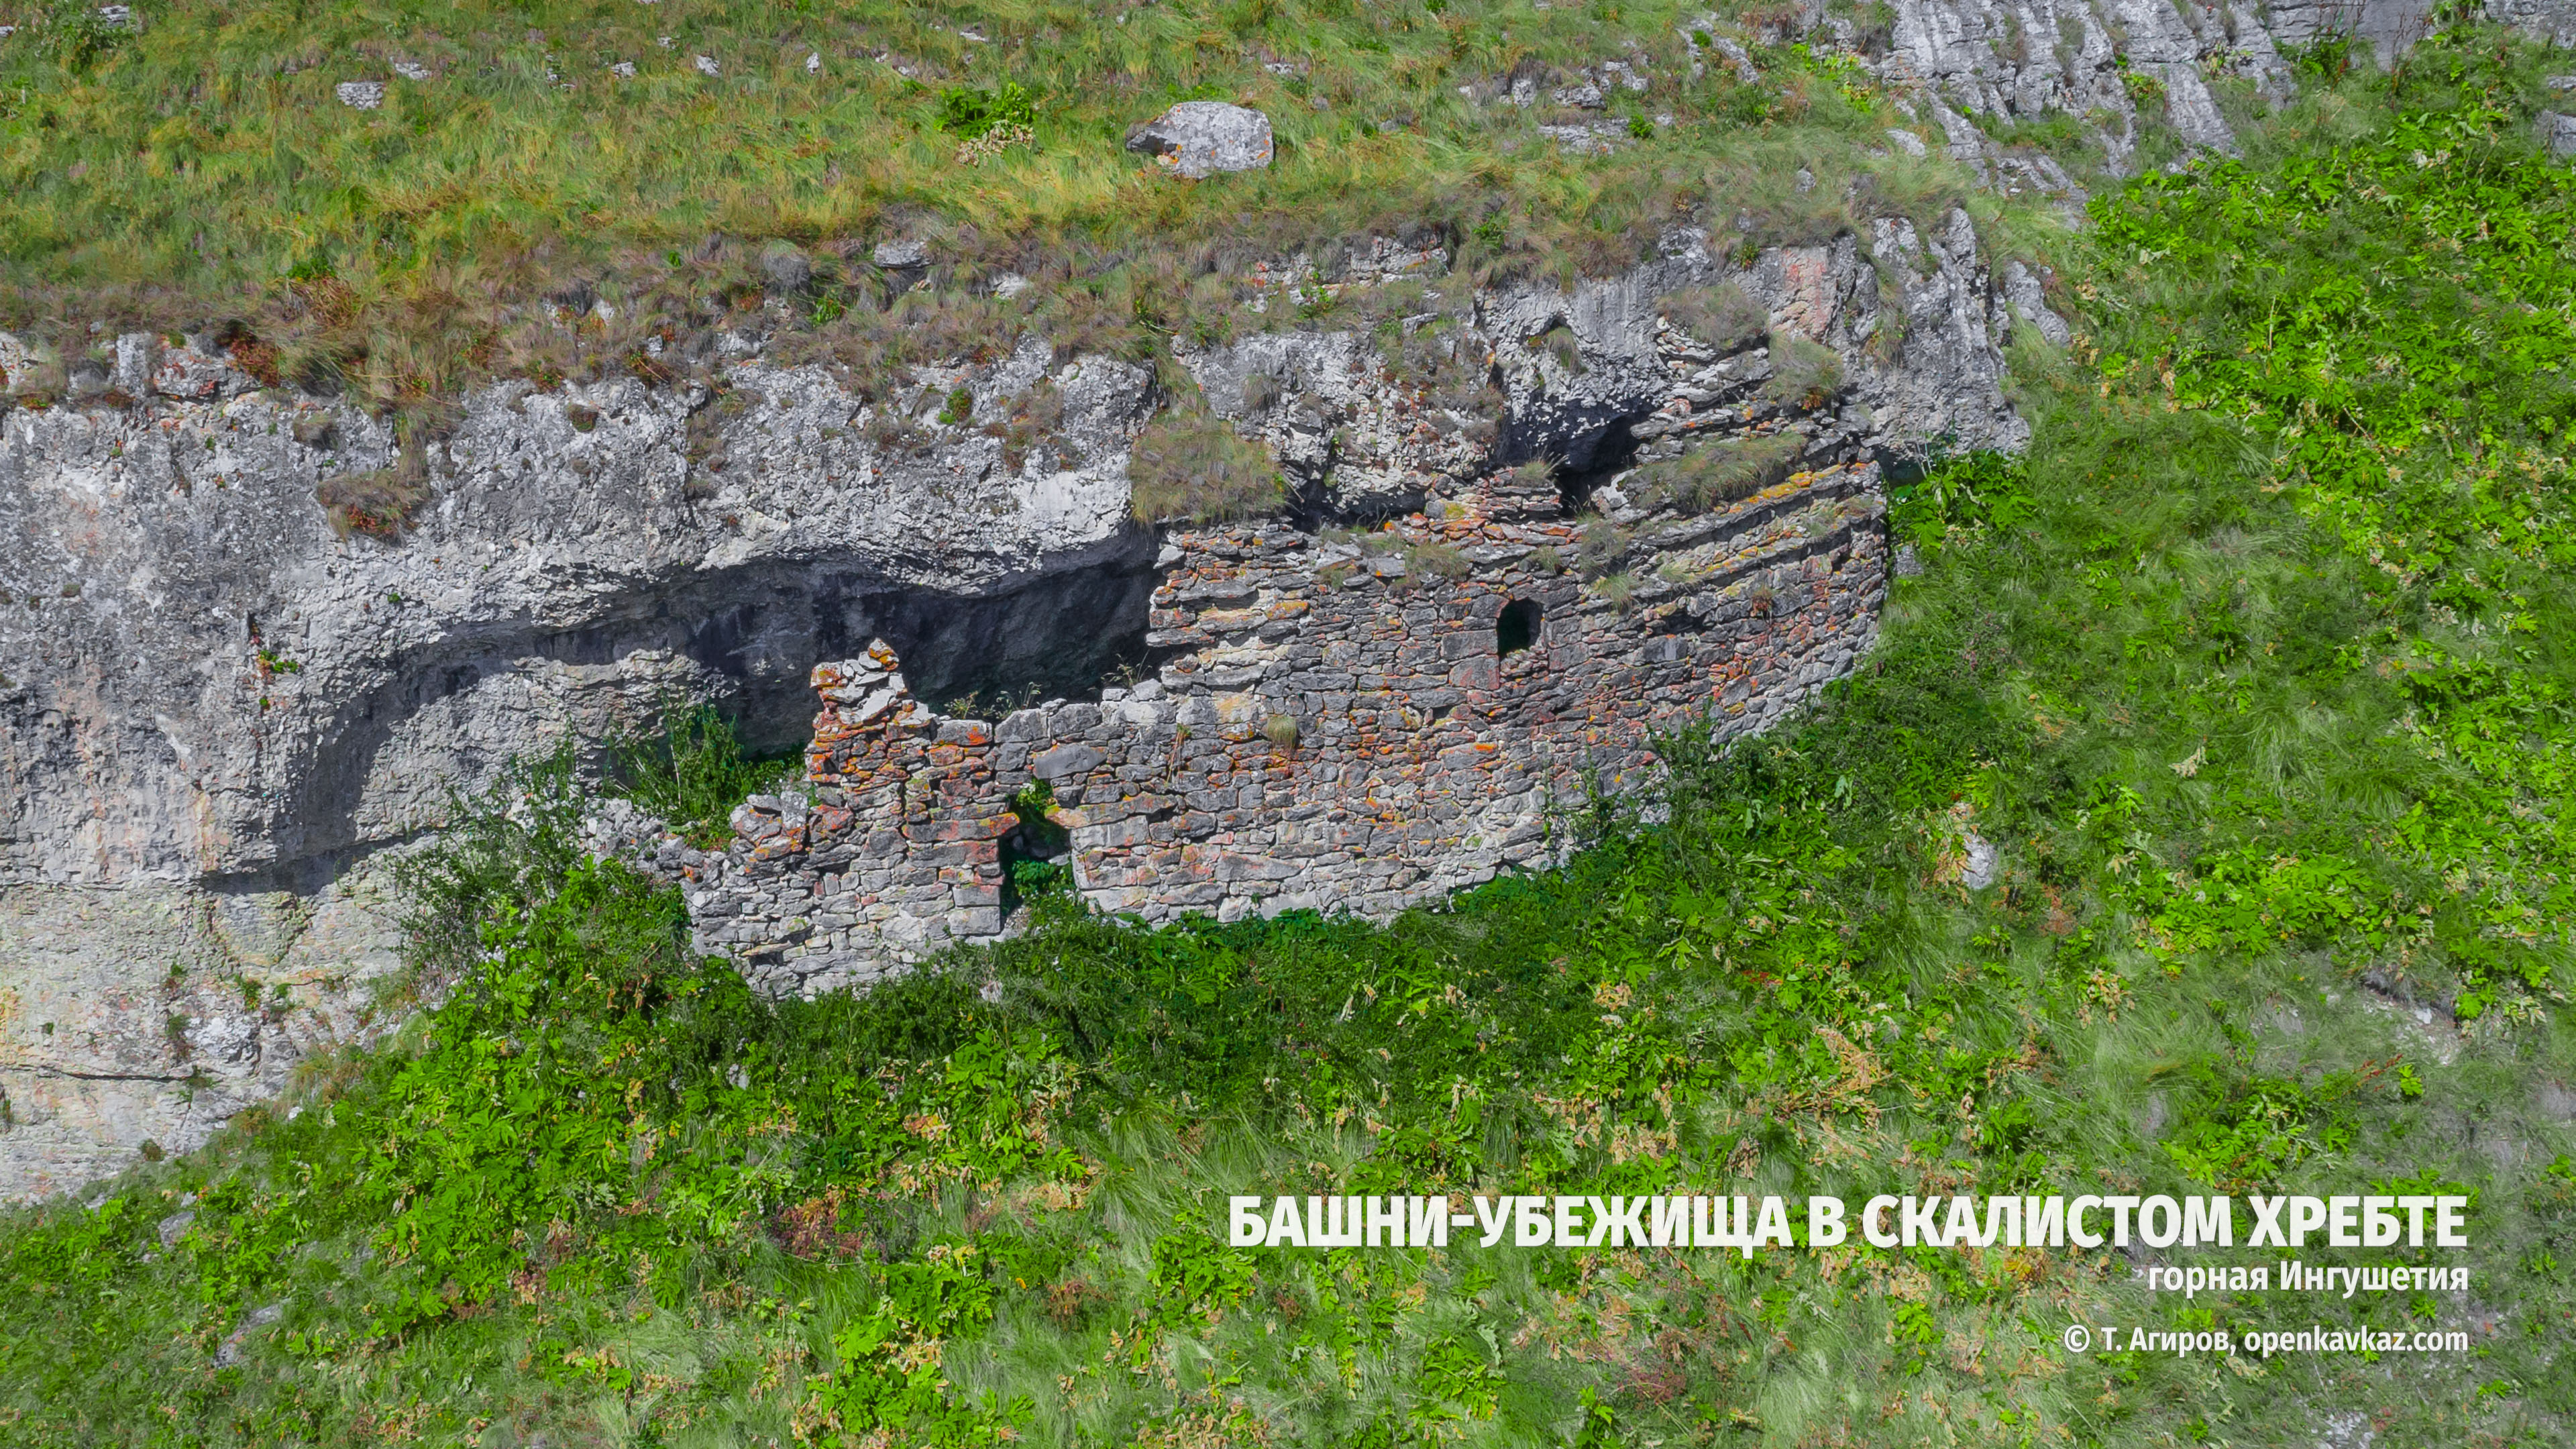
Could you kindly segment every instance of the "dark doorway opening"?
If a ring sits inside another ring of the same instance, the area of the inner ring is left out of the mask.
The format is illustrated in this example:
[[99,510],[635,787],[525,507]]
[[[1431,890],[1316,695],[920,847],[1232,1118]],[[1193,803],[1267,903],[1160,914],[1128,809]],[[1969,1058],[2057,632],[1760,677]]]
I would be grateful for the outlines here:
[[1506,657],[1530,648],[1536,643],[1543,617],[1542,607],[1535,599],[1517,599],[1506,605],[1497,620],[1497,638],[1498,654]]

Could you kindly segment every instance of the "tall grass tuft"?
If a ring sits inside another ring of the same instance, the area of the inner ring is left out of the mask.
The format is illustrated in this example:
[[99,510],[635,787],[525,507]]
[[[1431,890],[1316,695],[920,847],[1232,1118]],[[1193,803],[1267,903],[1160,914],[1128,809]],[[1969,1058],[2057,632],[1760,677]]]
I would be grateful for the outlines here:
[[1241,437],[1227,420],[1196,409],[1175,409],[1158,416],[1143,429],[1130,448],[1129,474],[1133,484],[1132,511],[1137,520],[1150,523],[1231,521],[1274,513],[1287,499],[1286,483],[1262,444]]

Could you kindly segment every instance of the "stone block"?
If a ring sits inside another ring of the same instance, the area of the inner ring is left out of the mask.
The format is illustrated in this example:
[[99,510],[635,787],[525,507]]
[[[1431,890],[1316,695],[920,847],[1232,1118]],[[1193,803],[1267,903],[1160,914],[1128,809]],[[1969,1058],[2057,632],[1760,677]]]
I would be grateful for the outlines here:
[[1038,778],[1052,782],[1064,781],[1087,773],[1105,763],[1107,757],[1100,750],[1085,744],[1061,744],[1036,754],[1030,761],[1030,772]]
[[1005,745],[1043,743],[1053,739],[1053,725],[1051,712],[1041,707],[1013,711],[996,724],[993,733],[995,740]]

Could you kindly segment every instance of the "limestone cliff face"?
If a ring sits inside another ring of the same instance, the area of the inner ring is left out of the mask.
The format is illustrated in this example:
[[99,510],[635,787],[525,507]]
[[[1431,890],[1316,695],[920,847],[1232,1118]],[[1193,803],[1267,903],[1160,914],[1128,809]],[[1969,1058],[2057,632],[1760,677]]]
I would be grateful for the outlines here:
[[922,643],[925,667],[1095,671],[1122,619],[1141,631],[1153,542],[1128,521],[1125,439],[1152,403],[1145,369],[1029,347],[974,372],[977,395],[996,400],[1048,377],[1064,408],[1057,433],[1014,472],[998,467],[1001,441],[936,415],[963,372],[926,371],[865,406],[818,369],[773,367],[744,347],[721,368],[722,394],[621,382],[544,394],[511,382],[466,400],[460,426],[417,461],[428,493],[408,537],[395,542],[335,531],[316,486],[402,464],[385,426],[329,399],[262,389],[206,352],[126,338],[104,397],[0,419],[0,761],[0,1198],[51,1193],[124,1165],[137,1150],[187,1150],[233,1112],[274,1092],[305,1049],[356,1031],[369,983],[398,964],[374,852],[437,825],[451,788],[478,787],[503,760],[649,720],[668,696],[725,699],[784,744],[803,736],[803,676],[813,661],[880,634]]
[[[705,386],[498,384],[467,399],[446,437],[406,451],[386,425],[332,399],[258,387],[207,345],[136,336],[84,402],[6,413],[0,450],[0,655],[0,1197],[54,1192],[118,1166],[145,1143],[186,1151],[231,1112],[274,1091],[301,1052],[359,1029],[368,983],[396,965],[379,852],[437,828],[452,790],[480,787],[506,759],[648,723],[671,697],[716,699],[779,748],[808,732],[811,666],[888,640],[919,694],[942,699],[996,684],[1079,698],[1143,655],[1162,539],[1130,518],[1129,443],[1163,398],[1149,369],[1104,357],[1060,358],[1033,336],[987,364],[918,370],[857,397],[820,368],[778,366],[758,338],[728,338]],[[1785,328],[1840,353],[1848,380],[1836,403],[1801,424],[1817,457],[2018,444],[2023,429],[2000,395],[2001,345],[2017,314],[1960,213],[1927,230],[1905,220],[1733,267],[1702,233],[1674,232],[1657,259],[1618,279],[1480,293],[1448,309],[1448,363],[1477,387],[1445,400],[1405,384],[1362,334],[1285,327],[1178,359],[1213,408],[1271,444],[1310,515],[1382,518],[1481,488],[1492,470],[1536,455],[1607,470],[1691,407],[1657,341],[1659,295],[1731,277]],[[421,493],[399,539],[339,528],[320,498],[390,477]],[[1340,267],[1344,287],[1441,276],[1437,250]],[[1051,420],[1038,437],[990,425],[1034,414]],[[1765,368],[1761,347],[1728,366]]]
[[[1051,376],[1065,407],[1060,433],[1015,473],[997,467],[1001,441],[935,416],[953,377],[925,376],[879,405],[863,405],[822,373],[741,357],[723,370],[724,394],[622,381],[546,394],[509,382],[468,400],[461,425],[417,462],[430,497],[400,543],[336,534],[316,485],[401,464],[385,425],[327,400],[263,390],[222,369],[206,395],[11,412],[0,430],[0,529],[25,544],[6,565],[0,644],[9,745],[0,762],[0,881],[64,884],[291,879],[433,823],[446,785],[569,730],[596,734],[624,707],[648,710],[656,689],[758,698],[771,676],[793,680],[842,633],[910,632],[895,615],[918,590],[998,601],[1057,577],[1138,561],[1123,472],[1125,437],[1151,404],[1145,370],[1098,358],[1053,368],[1037,343],[981,371],[974,384],[997,398]],[[928,395],[927,413],[882,442],[867,427]]]
[[[23,544],[0,563],[1,883],[114,887],[149,882],[309,888],[367,852],[436,824],[449,786],[475,784],[503,759],[648,719],[665,693],[729,699],[779,741],[802,736],[807,668],[882,635],[899,648],[923,693],[959,692],[992,679],[1095,687],[1116,636],[1142,635],[1155,539],[1129,519],[1127,440],[1160,402],[1146,368],[1094,356],[1057,364],[1035,336],[985,366],[924,370],[864,402],[819,369],[771,366],[754,342],[737,342],[713,389],[618,381],[545,393],[514,380],[467,399],[460,424],[413,460],[427,498],[398,542],[337,529],[316,488],[405,465],[386,425],[330,400],[262,388],[206,354],[128,338],[139,380],[127,399],[12,411],[0,425],[0,529]],[[1487,419],[1405,390],[1356,334],[1283,331],[1183,359],[1220,410],[1265,438],[1324,507],[1395,512],[1524,456],[1596,464],[1669,401],[1672,381],[1656,348],[1656,296],[1729,274],[1697,233],[1681,233],[1660,262],[1565,293],[1531,287],[1482,297],[1446,346],[1498,382]],[[1854,404],[1827,423],[1868,447],[2016,446],[2023,429],[2000,397],[2000,341],[2013,323],[1962,213],[1931,235],[1890,219],[1872,237],[1767,252],[1738,278],[1786,326],[1836,348],[1856,382]],[[983,426],[1041,385],[1053,392],[1062,420],[1014,458]],[[1277,401],[1244,407],[1243,378],[1264,368],[1283,381]]]
[[[2002,345],[2018,317],[2046,313],[2034,288],[2016,304],[1996,287],[1967,214],[1953,209],[1928,229],[1900,216],[1876,220],[1867,236],[1847,234],[1816,245],[1766,249],[1741,268],[1724,259],[1730,237],[1679,227],[1662,237],[1659,257],[1620,276],[1582,282],[1569,290],[1534,283],[1477,294],[1465,321],[1438,331],[1447,314],[1424,313],[1422,351],[1435,367],[1454,366],[1488,386],[1483,400],[1465,405],[1410,384],[1365,333],[1327,329],[1263,332],[1223,347],[1180,354],[1213,411],[1261,437],[1305,492],[1342,514],[1379,515],[1416,510],[1497,466],[1544,456],[1578,472],[1614,465],[1653,435],[1654,417],[1673,402],[1677,360],[1658,334],[1658,299],[1716,282],[1741,288],[1787,331],[1833,348],[1851,381],[1850,408],[1830,421],[1846,440],[1882,454],[1916,454],[1932,439],[1953,450],[2020,448],[2028,429],[2002,399]],[[1381,246],[1356,270],[1364,282],[1435,268],[1439,259]]]
[[[1891,52],[1881,70],[1891,81],[1924,87],[1925,122],[1953,157],[1970,164],[1998,189],[2068,193],[2076,184],[2046,158],[2006,150],[1994,138],[2014,123],[2065,115],[2083,119],[2113,172],[2129,170],[2141,133],[2141,109],[2153,112],[2190,147],[2233,153],[2237,142],[2212,88],[2232,81],[2273,102],[2288,96],[2290,70],[2284,53],[2331,36],[2349,36],[2388,61],[2422,37],[2429,27],[2430,0],[1896,0]],[[2576,43],[2576,0],[2487,0],[2489,17],[2563,46]]]

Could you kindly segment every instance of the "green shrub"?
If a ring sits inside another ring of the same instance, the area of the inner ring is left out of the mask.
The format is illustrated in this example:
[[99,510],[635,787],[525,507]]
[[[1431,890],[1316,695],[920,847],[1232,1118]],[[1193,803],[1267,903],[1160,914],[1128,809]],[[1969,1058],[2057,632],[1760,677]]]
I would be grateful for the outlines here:
[[2022,458],[1987,450],[1932,462],[1919,479],[1889,488],[1889,525],[1892,533],[1924,550],[1932,549],[1953,533],[1974,534],[1990,528],[2009,531],[2027,522],[2037,510]]
[[993,89],[960,86],[944,88],[939,92],[939,129],[971,142],[998,128],[1034,128],[1036,97],[1017,82],[1005,81]]
[[801,758],[763,760],[746,757],[733,724],[710,704],[669,707],[657,734],[617,739],[611,745],[611,787],[701,849],[719,849],[732,839],[731,813],[749,795],[775,789],[802,777]]
[[1146,523],[1200,523],[1241,520],[1274,513],[1286,503],[1286,484],[1262,444],[1242,438],[1227,421],[1196,409],[1175,409],[1159,415],[1143,429],[1131,447],[1129,471],[1133,487],[1133,516]]
[[2349,1148],[2355,1135],[2342,1106],[2354,1087],[2350,1077],[2334,1073],[2314,1088],[2293,1080],[2247,1075],[2232,1064],[2203,1063],[2188,1078],[2196,1091],[2182,1111],[2182,1120],[2161,1144],[2177,1168],[2192,1180],[2234,1195],[2270,1189],[2313,1157]]
[[500,911],[544,899],[583,857],[580,830],[586,800],[569,743],[546,756],[511,761],[487,793],[476,798],[451,793],[439,836],[432,847],[398,856],[393,867],[410,964],[445,979],[469,967],[482,950],[482,927]]
[[2299,73],[2329,84],[2341,81],[2353,69],[2356,37],[2350,30],[2337,27],[2320,31],[2306,44],[2281,46],[2283,55]]
[[33,27],[32,43],[48,58],[67,71],[83,72],[112,52],[128,44],[135,37],[131,19],[124,25],[110,19],[86,0],[49,0]]

